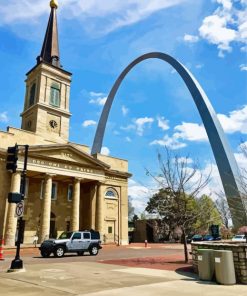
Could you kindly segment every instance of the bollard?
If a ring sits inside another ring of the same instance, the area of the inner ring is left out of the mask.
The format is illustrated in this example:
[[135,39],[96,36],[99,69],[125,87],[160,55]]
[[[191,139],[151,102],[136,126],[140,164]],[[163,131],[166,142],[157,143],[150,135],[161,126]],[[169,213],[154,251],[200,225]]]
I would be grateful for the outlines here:
[[0,260],[4,260],[3,255],[3,251],[4,239],[0,239]]
[[147,240],[145,240],[145,249],[147,246]]

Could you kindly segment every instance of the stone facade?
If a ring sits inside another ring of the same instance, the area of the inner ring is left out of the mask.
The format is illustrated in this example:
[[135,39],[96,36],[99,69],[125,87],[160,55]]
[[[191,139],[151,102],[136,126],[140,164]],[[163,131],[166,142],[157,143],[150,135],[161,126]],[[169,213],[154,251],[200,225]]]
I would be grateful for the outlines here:
[[[28,160],[27,183],[24,218],[25,224],[24,243],[32,243],[37,232],[40,241],[50,236],[54,236],[66,230],[91,229],[99,230],[105,243],[113,242],[123,244],[128,244],[128,196],[127,192],[129,175],[127,170],[116,171],[116,167],[127,167],[127,161],[114,158],[114,171],[105,163],[98,159],[101,155],[92,156],[85,152],[85,145],[79,150],[78,145],[66,144],[30,145]],[[6,171],[6,148],[13,145],[13,141],[19,145],[26,144],[27,132],[29,136],[28,144],[32,144],[32,137],[29,132],[23,131],[23,137],[19,130],[15,135],[13,127],[10,133],[0,133],[0,137],[4,136],[6,147],[0,148],[0,181],[2,189],[0,193],[0,236],[5,237],[6,244],[13,246],[15,235],[17,220],[14,216],[15,204],[8,204],[7,197],[9,192],[18,192],[20,187],[20,172],[13,174]],[[23,153],[21,150],[18,161],[18,168],[23,168]]]
[[[22,117],[22,129],[42,135],[42,137],[55,142],[65,143],[68,141],[69,131],[69,120],[71,115],[69,111],[70,88],[71,78],[71,73],[43,63],[41,63],[27,73],[26,86],[26,92],[24,105],[24,109],[21,115]],[[53,85],[55,87],[59,98],[56,102],[51,101],[51,93]],[[50,125],[52,121],[54,124]]]
[[245,243],[232,243],[229,242],[225,243],[192,243],[192,258],[194,271],[198,273],[198,249],[206,249],[221,250],[225,250],[232,251],[233,253],[234,264],[236,279],[238,283],[247,284],[247,244]]
[[54,56],[54,50],[58,48],[55,7],[51,6],[51,13],[46,35],[41,54],[37,60],[37,64],[27,73],[26,86],[26,92],[23,111],[21,115],[22,119],[21,129],[10,127],[6,131],[0,131],[0,238],[4,237],[6,245],[14,245],[17,225],[17,219],[15,215],[16,204],[8,204],[8,192],[20,192],[21,174],[24,163],[24,151],[20,148],[18,159],[18,168],[16,173],[6,172],[6,165],[7,147],[16,145],[29,145],[27,172],[26,195],[24,201],[24,243],[33,243],[36,234],[40,242],[49,237],[54,237],[67,230],[73,230],[94,229],[99,231],[103,242],[107,243],[128,244],[128,178],[132,175],[128,174],[128,161],[99,154],[91,155],[89,147],[78,143],[69,143],[70,97],[71,74],[60,67],[59,52]]

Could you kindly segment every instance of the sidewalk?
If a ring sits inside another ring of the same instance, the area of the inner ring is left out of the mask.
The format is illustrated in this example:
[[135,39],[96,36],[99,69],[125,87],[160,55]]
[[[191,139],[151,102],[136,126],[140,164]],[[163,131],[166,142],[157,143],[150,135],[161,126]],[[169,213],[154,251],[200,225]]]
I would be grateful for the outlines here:
[[194,296],[246,296],[246,286],[242,285],[227,286],[223,286],[210,282],[198,281],[196,274],[186,273],[180,273],[172,271],[162,270],[157,270],[146,268],[126,267],[96,262],[74,262],[72,263],[55,263],[51,265],[47,264],[26,265],[26,272],[18,273],[1,273],[0,278],[1,294],[11,296],[22,296],[26,295],[39,296],[43,294],[47,295],[62,296],[68,295],[75,296],[83,295],[94,296],[154,296],[179,296],[183,295]]

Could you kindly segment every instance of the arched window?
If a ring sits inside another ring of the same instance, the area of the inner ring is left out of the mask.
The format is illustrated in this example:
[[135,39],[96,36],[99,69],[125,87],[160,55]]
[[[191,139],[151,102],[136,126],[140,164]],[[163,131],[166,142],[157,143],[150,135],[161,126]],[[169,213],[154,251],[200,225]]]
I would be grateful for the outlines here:
[[106,192],[105,193],[105,198],[112,199],[116,199],[118,198],[118,194],[115,189],[111,188],[107,188]]
[[60,85],[57,83],[53,83],[51,84],[50,93],[50,105],[57,106],[55,107],[60,107]]
[[32,106],[34,104],[35,98],[36,84],[37,83],[33,83],[33,85],[31,87],[29,99],[29,106]]

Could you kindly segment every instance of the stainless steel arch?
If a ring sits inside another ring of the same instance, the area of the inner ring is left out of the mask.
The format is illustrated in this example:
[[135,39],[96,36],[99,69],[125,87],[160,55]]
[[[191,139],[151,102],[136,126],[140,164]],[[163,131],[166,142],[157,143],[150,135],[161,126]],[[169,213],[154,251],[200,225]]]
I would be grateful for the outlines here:
[[120,75],[113,86],[107,99],[98,124],[94,140],[91,154],[100,153],[101,149],[107,121],[111,107],[117,91],[123,80],[130,70],[136,65],[145,60],[154,58],[162,60],[170,64],[181,76],[192,96],[199,112],[208,136],[213,152],[218,168],[232,216],[234,226],[238,227],[242,225],[246,225],[247,218],[245,205],[241,196],[241,187],[239,175],[239,170],[237,164],[216,114],[210,102],[202,88],[198,82],[186,67],[171,56],[167,54],[159,52],[153,52],[142,55],[129,64]]

